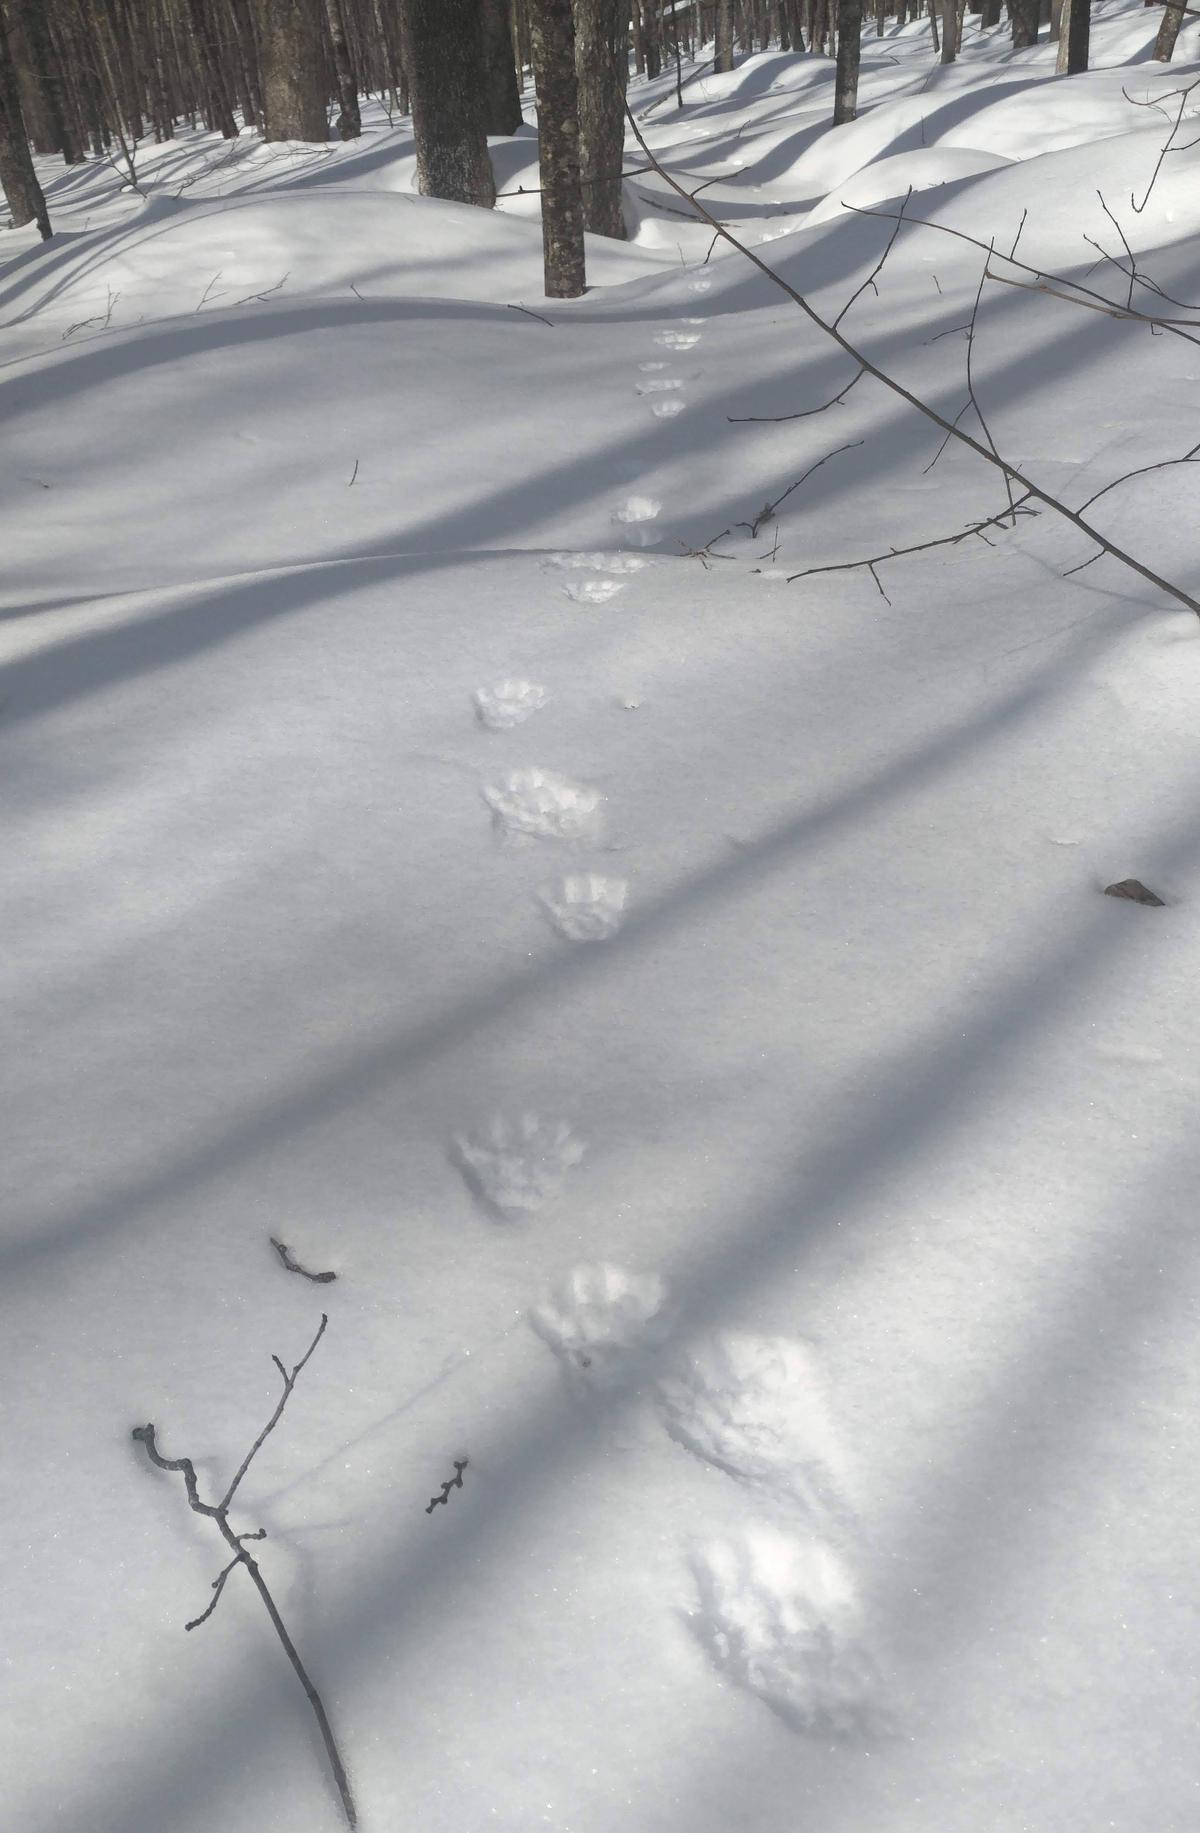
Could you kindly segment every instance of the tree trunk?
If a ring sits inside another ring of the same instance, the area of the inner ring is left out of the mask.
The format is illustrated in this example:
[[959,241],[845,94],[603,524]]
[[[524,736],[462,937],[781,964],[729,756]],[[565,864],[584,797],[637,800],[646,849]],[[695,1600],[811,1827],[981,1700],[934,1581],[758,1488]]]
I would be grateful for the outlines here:
[[863,14],[863,0],[838,0],[837,15],[837,52],[833,124],[838,125],[855,120],[861,51],[861,33]]
[[34,167],[20,106],[16,75],[9,51],[6,27],[0,13],[0,181],[15,227],[20,227],[32,221],[36,223],[43,240],[48,240],[52,232],[45,200]]
[[343,141],[361,136],[361,117],[358,98],[358,84],[349,53],[345,25],[339,0],[325,0],[325,9],[333,55],[339,105],[339,115],[336,123],[339,136]]
[[624,147],[624,106],[628,72],[628,29],[626,0],[574,0],[575,52],[578,99],[580,171],[585,231],[625,240],[622,212],[622,170]]
[[62,153],[66,164],[75,163],[80,157],[68,117],[62,80],[51,40],[43,0],[11,0],[8,8],[10,52],[16,71],[22,109],[32,147],[41,154]]
[[1008,0],[1012,31],[1013,48],[1026,48],[1036,44],[1038,36],[1040,17],[1039,0]]
[[1174,5],[1168,0],[1160,23],[1153,54],[1154,60],[1166,62],[1171,61],[1183,17],[1183,2]]
[[548,298],[574,298],[584,293],[586,285],[582,198],[580,180],[579,127],[572,0],[529,0],[532,58],[538,109],[539,166],[541,178],[545,289]]
[[957,54],[957,0],[941,0],[942,20],[942,38],[940,50],[940,62],[945,65],[955,62]]
[[523,121],[514,52],[510,0],[482,0],[482,23],[486,89],[486,130],[487,134],[508,136],[516,133]]
[[1090,0],[1064,0],[1057,66],[1060,73],[1078,74],[1087,71],[1089,60],[1090,38]]
[[421,194],[491,208],[495,201],[495,185],[487,147],[481,0],[405,0],[403,15],[405,31],[404,60],[409,83],[417,160],[418,187]]
[[717,0],[715,12],[715,55],[714,68],[716,73],[728,73],[734,69],[733,37],[734,27],[734,0]]
[[325,142],[328,138],[325,65],[321,29],[320,0],[256,0],[265,139],[270,142],[291,141]]

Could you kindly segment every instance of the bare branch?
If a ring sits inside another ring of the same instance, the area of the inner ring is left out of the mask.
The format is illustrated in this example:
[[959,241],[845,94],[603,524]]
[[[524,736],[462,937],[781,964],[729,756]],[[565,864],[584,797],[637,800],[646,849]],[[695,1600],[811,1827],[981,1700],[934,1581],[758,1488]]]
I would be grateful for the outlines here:
[[848,450],[863,446],[864,441],[860,439],[834,449],[812,465],[797,479],[784,490],[779,497],[769,502],[758,512],[752,523],[741,522],[735,526],[748,528],[750,539],[756,538],[763,523],[771,520],[780,505],[809,477],[831,459]]
[[986,540],[983,530],[1007,524],[1018,516],[1036,515],[1040,512],[1026,506],[1032,493],[1028,492],[992,516],[975,522],[949,535],[900,547],[893,547],[882,553],[847,561],[808,568],[789,576],[788,582],[816,575],[865,568],[870,572],[881,595],[891,604],[875,569],[885,563],[912,554],[940,547],[957,545],[975,536]]
[[270,1419],[258,1436],[227,1489],[219,1507],[221,1513],[227,1513],[236,1492],[256,1455],[278,1423],[299,1375],[315,1350],[327,1326],[328,1316],[323,1313],[316,1333],[307,1351],[289,1374],[276,1356],[271,1357],[279,1371],[284,1385],[281,1397]]
[[727,416],[727,422],[731,424],[776,424],[809,417],[841,403],[867,372],[861,366],[850,382],[832,398],[816,407],[785,415],[773,416],[757,416],[737,417]]
[[[863,369],[914,410],[937,425],[1021,487],[1026,496],[1034,497],[1085,534],[1130,570],[1200,617],[1200,602],[1096,530],[1080,516],[1023,473],[950,421],[862,352],[841,330],[824,319],[804,296],[712,216],[698,199],[691,206],[705,221],[794,302],[814,326],[840,346]],[[626,112],[643,152],[677,194],[686,197],[686,192],[655,159],[626,104]]]
[[[329,1271],[313,1273],[296,1261],[289,1247],[272,1236],[270,1242],[286,1270],[298,1274],[315,1283],[329,1283],[335,1280],[337,1276],[335,1272]],[[354,475],[350,478],[350,485],[354,483],[358,470],[359,461],[355,460]]]
[[440,1495],[433,1497],[424,1511],[429,1515],[438,1505],[448,1505],[449,1493],[456,1488],[464,1488],[463,1473],[468,1464],[468,1458],[454,1459],[455,1476],[443,1483]]

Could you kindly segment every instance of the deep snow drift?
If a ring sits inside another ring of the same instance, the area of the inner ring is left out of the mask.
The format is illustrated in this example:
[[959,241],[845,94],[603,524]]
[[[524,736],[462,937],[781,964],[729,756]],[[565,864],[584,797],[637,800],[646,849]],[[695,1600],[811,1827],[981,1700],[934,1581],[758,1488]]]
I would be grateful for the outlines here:
[[[1183,1833],[1196,1825],[1196,1190],[1200,625],[1108,558],[1049,513],[879,567],[788,577],[950,534],[1004,506],[1000,477],[868,380],[821,414],[854,370],[740,254],[718,251],[650,173],[630,180],[633,243],[589,246],[593,291],[569,306],[542,300],[533,130],[494,148],[504,207],[489,215],[413,197],[411,136],[379,115],[358,147],[274,150],[195,139],[142,155],[143,198],[105,164],[45,173],[59,234],[45,251],[10,233],[0,283],[4,581],[0,745],[6,787],[3,1317],[4,1825],[28,1833],[332,1833],[340,1814],[308,1708],[242,1573],[192,1635],[226,1549],[129,1437],[146,1420],[217,1496],[254,1440],[325,1309],[330,1325],[241,1492],[238,1515],[330,1708],[368,1833],[784,1833]],[[870,274],[894,225],[845,206],[907,210],[1127,301],[1120,234],[1172,301],[1200,299],[1198,151],[1171,154],[1141,209],[1169,123],[1151,101],[1196,73],[1147,61],[1158,11],[1101,3],[1086,78],[972,28],[959,65],[935,68],[925,25],[866,42],[862,118],[829,130],[831,66],[820,58],[756,56],[728,77],[631,88],[654,150],[822,309],[835,313]],[[996,280],[981,298],[971,375],[998,449],[1071,505],[1194,445],[1200,377],[1190,341]],[[965,337],[985,257],[977,244],[911,225],[844,327],[949,419],[968,408]],[[1181,465],[1119,483],[1088,512],[1120,543],[1194,594],[1200,579],[1191,474]],[[1165,899],[1158,910],[1101,895],[1134,875]],[[336,1281],[286,1272],[270,1238]],[[1138,309],[1195,316],[1137,284]]]

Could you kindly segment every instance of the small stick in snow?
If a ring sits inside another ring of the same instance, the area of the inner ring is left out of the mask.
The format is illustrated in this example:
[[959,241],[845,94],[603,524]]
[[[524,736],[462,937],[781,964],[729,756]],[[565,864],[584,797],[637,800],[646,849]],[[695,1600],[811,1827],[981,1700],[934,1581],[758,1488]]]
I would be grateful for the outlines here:
[[553,321],[536,312],[517,304],[510,304],[506,307],[524,314],[552,328],[556,328]]
[[439,1505],[448,1505],[448,1500],[451,1490],[464,1487],[463,1480],[463,1473],[468,1463],[468,1458],[454,1460],[455,1476],[443,1483],[441,1494],[432,1498],[425,1510],[428,1515]]
[[271,1237],[270,1241],[286,1270],[296,1273],[315,1283],[330,1283],[338,1277],[334,1271],[312,1272],[296,1261],[289,1247],[276,1238]]
[[356,457],[351,477],[348,481],[348,488],[354,485],[358,474],[360,462]]
[[227,1516],[237,1490],[259,1450],[278,1423],[298,1377],[315,1350],[327,1326],[328,1318],[322,1313],[319,1327],[306,1353],[289,1372],[277,1357],[271,1357],[283,1380],[283,1393],[270,1419],[256,1439],[218,1504],[206,1503],[200,1497],[194,1463],[188,1458],[166,1459],[157,1449],[155,1425],[150,1424],[132,1429],[132,1439],[142,1444],[151,1463],[158,1469],[182,1474],[189,1508],[212,1519],[234,1557],[213,1583],[214,1598],[204,1613],[187,1624],[189,1631],[206,1621],[220,1600],[228,1577],[239,1565],[244,1566],[262,1601],[279,1640],[314,1712],[348,1825],[357,1826],[357,1813],[346,1773],[323,1702],[303,1664],[255,1558],[246,1548],[246,1541],[263,1537],[262,1530],[236,1535]]

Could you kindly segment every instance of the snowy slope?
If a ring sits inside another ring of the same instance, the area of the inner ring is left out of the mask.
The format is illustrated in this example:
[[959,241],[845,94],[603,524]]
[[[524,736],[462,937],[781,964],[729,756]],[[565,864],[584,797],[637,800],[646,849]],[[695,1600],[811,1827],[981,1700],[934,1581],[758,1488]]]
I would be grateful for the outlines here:
[[[768,281],[637,178],[637,240],[589,250],[595,286],[581,302],[547,306],[529,197],[488,215],[413,197],[411,137],[378,117],[364,146],[314,155],[192,141],[145,156],[145,200],[99,163],[49,183],[61,233],[43,254],[17,232],[0,278],[3,550],[0,764],[7,789],[0,1547],[7,1584],[0,1743],[7,1826],[31,1833],[332,1833],[341,1816],[307,1706],[242,1573],[195,1632],[225,1549],[129,1437],[147,1419],[215,1496],[254,1440],[325,1309],[330,1325],[243,1489],[239,1516],[331,1711],[368,1833],[569,1833],[1092,1833],[1185,1833],[1197,1819],[1195,1158],[1200,630],[1193,615],[1109,560],[1051,514],[879,569],[788,576],[951,533],[1005,501],[996,475],[868,381],[823,415],[746,425],[819,406],[853,371]],[[959,66],[933,70],[926,27],[870,40],[861,120],[829,130],[830,66],[817,58],[751,58],[732,76],[632,88],[653,147],[785,275],[833,313],[874,268],[892,225],[845,210],[915,193],[909,211],[1081,279],[1118,235],[1175,300],[1200,298],[1196,151],[1173,155],[1138,213],[1168,126],[1134,104],[1197,73],[1146,62],[1158,14],[1104,0],[1091,75],[1055,81],[1052,51],[973,31]],[[1200,376],[1188,341],[996,283],[981,302],[972,374],[999,449],[1071,503],[1193,444]],[[984,258],[974,245],[911,225],[845,328],[949,418],[966,404],[964,336]],[[1194,595],[1200,576],[1187,466],[1121,483],[1091,513],[1113,537]],[[496,148],[502,184],[531,184],[530,132]],[[282,1269],[269,1237],[337,1281],[316,1286]],[[1100,894],[1134,875],[1165,900],[1153,909]],[[762,507],[838,448],[757,530]],[[1112,263],[1086,282],[1125,301]],[[464,1456],[464,1487],[425,1513]]]

